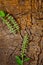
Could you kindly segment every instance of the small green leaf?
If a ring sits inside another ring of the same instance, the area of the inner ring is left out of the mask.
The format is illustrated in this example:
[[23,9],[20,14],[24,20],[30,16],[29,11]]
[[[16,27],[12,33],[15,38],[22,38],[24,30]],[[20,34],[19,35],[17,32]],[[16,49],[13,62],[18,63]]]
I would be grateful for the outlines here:
[[5,17],[5,15],[4,11],[0,11],[0,17]]
[[22,60],[18,57],[20,56],[15,56],[17,64],[20,65],[22,65]]
[[29,58],[25,58],[24,62],[25,61],[29,61],[31,59]]

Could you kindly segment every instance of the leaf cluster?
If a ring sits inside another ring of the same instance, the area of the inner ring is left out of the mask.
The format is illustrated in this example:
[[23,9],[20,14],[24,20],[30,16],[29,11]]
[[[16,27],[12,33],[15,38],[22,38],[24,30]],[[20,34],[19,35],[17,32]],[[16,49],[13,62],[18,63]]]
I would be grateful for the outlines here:
[[[16,34],[14,33],[19,32],[19,25],[18,24],[13,17],[9,14],[5,14],[4,11],[0,11],[0,17],[7,26],[11,32],[11,33]],[[6,15],[6,16],[5,17],[5,15]]]

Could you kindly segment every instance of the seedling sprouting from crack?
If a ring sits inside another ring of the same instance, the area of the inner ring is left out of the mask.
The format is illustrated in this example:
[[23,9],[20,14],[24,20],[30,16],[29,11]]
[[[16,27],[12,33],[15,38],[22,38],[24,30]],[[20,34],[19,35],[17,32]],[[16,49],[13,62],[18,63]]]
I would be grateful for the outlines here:
[[0,11],[0,17],[10,30],[12,32],[10,33],[16,34],[14,33],[19,32],[19,26],[13,17],[9,14],[5,14],[5,12],[4,11]]
[[[22,47],[22,51],[20,56],[16,56],[15,59],[16,57],[16,61],[18,65],[24,65],[24,61],[25,62],[30,60],[30,58],[26,58],[26,56],[25,52],[29,41],[27,40],[29,40],[28,35],[27,33],[24,37]],[[24,57],[25,55],[25,59]]]

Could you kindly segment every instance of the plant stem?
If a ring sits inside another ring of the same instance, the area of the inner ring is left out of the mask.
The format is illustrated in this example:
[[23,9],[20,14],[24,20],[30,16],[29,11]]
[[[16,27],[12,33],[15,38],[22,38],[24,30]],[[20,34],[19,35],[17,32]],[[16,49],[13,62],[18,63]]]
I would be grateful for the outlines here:
[[22,60],[22,65],[24,65],[24,57],[27,46],[28,40],[28,35],[27,33],[24,37],[24,38],[22,46],[22,54],[21,52]]
[[22,65],[24,64],[24,56],[22,54]]

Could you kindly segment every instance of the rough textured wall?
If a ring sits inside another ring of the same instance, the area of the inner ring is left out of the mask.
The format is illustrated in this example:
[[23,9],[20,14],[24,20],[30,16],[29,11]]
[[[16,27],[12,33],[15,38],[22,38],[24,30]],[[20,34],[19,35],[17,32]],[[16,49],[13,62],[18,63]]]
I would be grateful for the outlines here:
[[[30,39],[29,38],[30,41],[27,52],[27,56],[31,58],[30,62],[25,63],[25,65],[43,65],[43,0],[0,0],[0,11],[1,9],[4,10],[6,12],[7,12],[12,15],[13,15],[16,20],[19,24],[23,30],[21,30],[22,37],[23,36],[24,36],[26,32],[27,31],[29,35]],[[22,40],[23,40],[20,34],[15,35],[14,37],[13,33],[12,35],[5,24],[3,24],[1,18],[0,21],[0,65],[17,65],[15,61],[15,55],[19,55],[21,51]]]
[[43,11],[43,1],[41,0],[0,0],[0,10],[1,8],[5,11],[8,12],[14,16],[14,19],[15,17],[17,21],[20,25],[23,30],[24,28],[25,30],[26,26],[28,26],[26,27],[31,26],[32,20],[31,21],[32,17],[35,18],[39,18],[37,19],[42,18],[43,18],[43,13],[42,15]]

